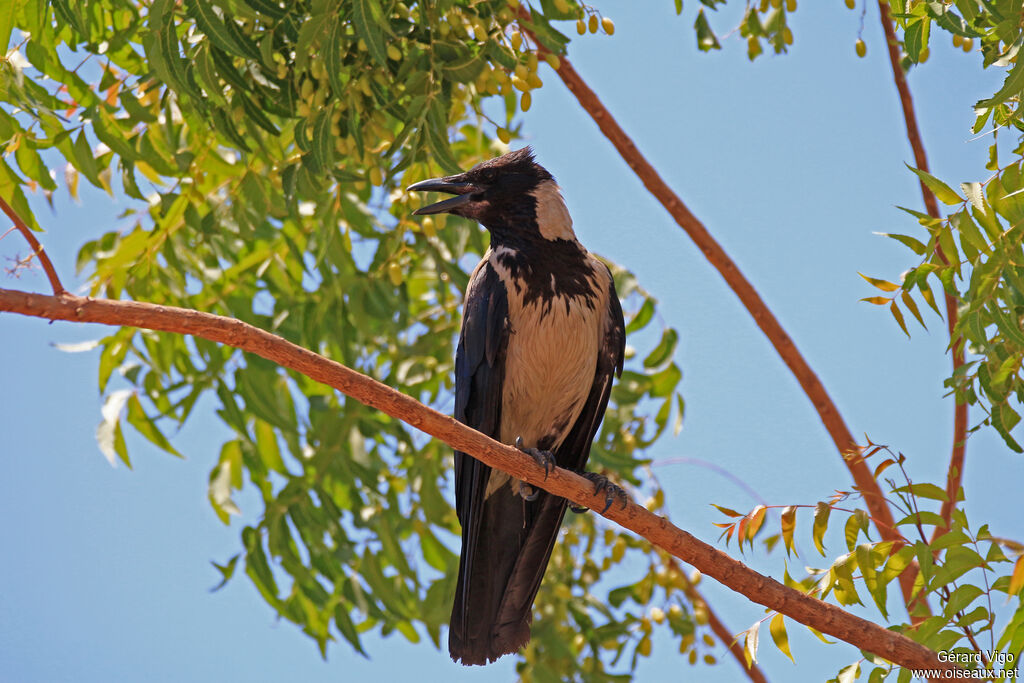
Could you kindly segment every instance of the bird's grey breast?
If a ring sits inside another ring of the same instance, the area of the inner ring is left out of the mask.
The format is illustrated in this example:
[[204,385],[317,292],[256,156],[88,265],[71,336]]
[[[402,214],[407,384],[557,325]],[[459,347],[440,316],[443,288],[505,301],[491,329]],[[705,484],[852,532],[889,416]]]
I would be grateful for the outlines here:
[[506,361],[502,403],[501,440],[509,444],[521,436],[525,446],[551,450],[558,448],[579,416],[594,381],[599,349],[607,321],[607,300],[611,286],[606,269],[574,241],[579,259],[561,264],[563,269],[533,268],[523,262],[523,255],[503,246],[488,253],[487,259],[506,287],[509,306],[510,333]]

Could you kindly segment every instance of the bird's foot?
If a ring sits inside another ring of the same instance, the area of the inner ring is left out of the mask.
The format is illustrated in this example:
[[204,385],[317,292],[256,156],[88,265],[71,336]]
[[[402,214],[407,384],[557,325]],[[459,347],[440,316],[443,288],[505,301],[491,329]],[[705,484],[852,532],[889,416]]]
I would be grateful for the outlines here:
[[522,438],[517,436],[515,447],[532,458],[536,463],[544,469],[545,473],[545,481],[550,473],[556,468],[557,464],[554,456],[550,451],[533,448],[524,448]]
[[[610,481],[606,476],[591,472],[578,472],[581,476],[589,480],[594,484],[594,494],[605,491],[605,505],[601,512],[601,515],[608,510],[614,502],[619,501],[623,510],[626,508],[629,502],[629,498],[625,490]],[[569,506],[570,510],[576,513],[586,512],[588,508],[570,503]]]
[[526,501],[531,502],[537,499],[541,490],[525,482],[521,481],[519,483],[519,496]]

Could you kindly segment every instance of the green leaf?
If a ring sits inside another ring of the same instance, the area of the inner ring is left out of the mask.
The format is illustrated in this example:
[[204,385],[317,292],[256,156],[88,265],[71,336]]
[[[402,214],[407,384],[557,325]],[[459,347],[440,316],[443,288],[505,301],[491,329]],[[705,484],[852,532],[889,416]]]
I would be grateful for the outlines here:
[[220,583],[211,589],[211,592],[215,592],[221,589],[229,582],[233,575],[240,555],[236,554],[224,565],[220,565],[214,562],[210,562],[220,573],[222,577]]
[[694,26],[696,33],[698,50],[706,51],[721,49],[721,46],[707,19],[703,8],[701,8],[695,21]]
[[132,393],[128,401],[127,421],[142,435],[148,440],[162,450],[178,457],[184,457],[171,444],[162,432],[158,429],[153,421],[147,416],[137,395]]
[[627,335],[644,328],[654,316],[655,308],[655,304],[654,300],[650,298],[646,298],[638,311],[630,320],[625,329]]
[[198,28],[210,38],[213,43],[223,50],[241,58],[260,61],[260,55],[255,46],[239,38],[235,33],[229,30],[227,24],[234,21],[228,14],[223,20],[218,16],[209,0],[186,0],[185,4],[188,12],[196,21]]
[[814,545],[822,556],[826,555],[823,543],[823,537],[827,529],[831,508],[826,502],[818,502],[815,508],[812,534]]
[[777,614],[770,620],[770,631],[773,641],[780,651],[784,653],[795,665],[795,661],[790,648],[789,641],[784,622],[784,616],[781,614]]
[[7,55],[10,40],[15,22],[15,17],[27,0],[7,0],[6,7],[0,7],[0,54]]
[[954,615],[963,610],[978,597],[985,593],[980,587],[970,584],[965,584],[955,589],[946,602],[943,609],[943,614],[948,618],[952,618]]
[[926,246],[914,237],[901,234],[887,233],[878,233],[893,239],[903,244],[909,248],[915,253],[919,255],[925,254],[926,250]]
[[914,483],[894,489],[894,493],[908,493],[916,497],[936,500],[944,502],[948,500],[945,490],[934,484],[930,483]]
[[907,168],[914,172],[939,200],[948,205],[954,205],[962,203],[965,200],[959,196],[955,191],[943,182],[930,174],[906,164]]
[[1024,61],[1018,60],[1007,74],[1003,84],[999,90],[990,98],[979,101],[975,105],[975,110],[986,109],[990,109],[1014,96],[1018,95],[1024,87]]
[[353,24],[359,37],[363,39],[373,59],[381,66],[387,66],[386,47],[380,25],[380,21],[377,17],[375,11],[377,4],[371,0],[352,0],[352,14]]

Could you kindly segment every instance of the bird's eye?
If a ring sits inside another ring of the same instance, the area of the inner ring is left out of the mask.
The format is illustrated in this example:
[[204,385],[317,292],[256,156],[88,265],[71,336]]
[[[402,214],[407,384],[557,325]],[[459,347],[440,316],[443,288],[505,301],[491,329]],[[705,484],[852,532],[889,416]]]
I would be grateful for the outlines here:
[[496,178],[496,171],[492,168],[486,168],[482,170],[482,178],[485,182],[492,183]]

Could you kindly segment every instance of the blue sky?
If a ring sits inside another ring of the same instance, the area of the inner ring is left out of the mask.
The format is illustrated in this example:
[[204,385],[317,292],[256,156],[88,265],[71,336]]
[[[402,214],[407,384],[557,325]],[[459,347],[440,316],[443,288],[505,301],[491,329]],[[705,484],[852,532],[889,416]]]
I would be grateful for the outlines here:
[[[787,57],[767,56],[750,65],[738,35],[723,41],[725,51],[698,54],[692,28],[697,2],[676,18],[670,1],[642,3],[607,2],[598,6],[617,23],[615,36],[588,36],[573,42],[569,57],[645,154],[753,281],[832,394],[851,429],[905,453],[916,481],[943,481],[951,436],[952,404],[941,396],[949,364],[942,322],[932,315],[909,342],[885,311],[857,301],[873,293],[856,272],[893,279],[912,263],[910,252],[875,232],[914,232],[916,225],[894,205],[921,207],[918,185],[902,162],[912,161],[874,7],[870,2],[864,29],[868,58],[854,56],[861,16],[837,2],[803,3],[790,22],[796,41]],[[218,573],[209,565],[237,552],[240,524],[220,525],[206,500],[207,478],[225,435],[207,401],[174,443],[188,458],[181,462],[129,437],[135,470],[112,469],[94,444],[100,414],[95,353],[64,354],[51,345],[109,335],[111,328],[56,323],[0,314],[0,546],[0,681],[239,681],[404,679],[506,681],[515,677],[512,659],[484,668],[463,669],[426,643],[412,646],[399,637],[368,640],[369,661],[338,645],[321,661],[314,643],[285,621],[280,623],[243,576],[212,595]],[[772,504],[813,503],[851,482],[810,404],[734,295],[628,169],[550,69],[544,71],[523,131],[563,189],[580,239],[590,248],[632,269],[661,302],[661,316],[682,334],[678,356],[688,408],[682,435],[663,439],[652,454],[658,459],[700,458],[730,470]],[[994,91],[1000,78],[980,70],[980,55],[954,51],[946,34],[936,34],[929,62],[909,77],[934,173],[952,183],[984,178],[988,139],[971,140],[972,102]],[[1021,537],[1020,518],[1006,509],[1024,479],[1024,459],[1007,451],[998,437],[983,430],[969,442],[965,479],[968,514],[975,526],[988,521],[996,535]],[[718,537],[712,502],[743,510],[757,501],[713,470],[676,463],[657,467],[673,521],[709,542]],[[35,202],[44,242],[66,283],[73,280],[76,246],[117,225],[118,206],[97,192],[72,205],[59,191],[54,212]],[[825,646],[790,624],[796,667],[762,641],[763,666],[774,681],[823,681],[860,655],[849,645]],[[655,656],[641,664],[639,680],[736,681],[742,676],[732,662],[691,671],[670,643],[655,639]],[[708,598],[735,633],[764,616],[762,609],[705,580]],[[0,287],[48,290],[41,272],[13,280],[0,272]],[[760,570],[781,575],[781,556],[747,552],[747,560]],[[27,252],[14,235],[0,243],[0,258]],[[251,520],[259,507],[242,495],[243,520]],[[839,537],[829,537],[833,556],[843,551]]]

